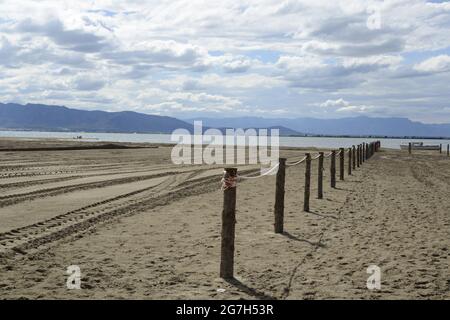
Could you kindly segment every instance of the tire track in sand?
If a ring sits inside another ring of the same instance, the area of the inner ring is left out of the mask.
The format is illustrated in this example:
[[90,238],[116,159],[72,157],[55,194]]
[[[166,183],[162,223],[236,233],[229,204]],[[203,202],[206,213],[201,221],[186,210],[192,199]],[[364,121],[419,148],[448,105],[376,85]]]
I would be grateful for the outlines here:
[[132,215],[170,202],[190,195],[209,192],[218,189],[218,174],[196,179],[191,179],[208,169],[198,169],[184,172],[173,174],[157,185],[117,196],[82,208],[65,213],[44,221],[5,232],[0,234],[0,257],[10,257],[16,254],[27,254],[28,250],[39,248],[43,245],[52,243],[66,237],[81,233],[93,228],[100,224],[121,216]]

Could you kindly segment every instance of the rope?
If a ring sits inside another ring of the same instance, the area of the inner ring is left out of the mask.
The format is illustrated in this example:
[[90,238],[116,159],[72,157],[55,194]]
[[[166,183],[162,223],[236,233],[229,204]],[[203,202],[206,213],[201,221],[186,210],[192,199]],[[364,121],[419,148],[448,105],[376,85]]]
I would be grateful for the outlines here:
[[297,162],[293,163],[286,163],[286,166],[294,166],[300,164],[306,160],[307,159],[306,155],[305,157]]
[[239,181],[240,180],[251,179],[256,179],[267,175],[274,171],[275,169],[279,167],[279,163],[277,163],[277,164],[264,173],[257,176],[238,176]]
[[315,160],[319,158],[320,156],[320,154],[316,155],[318,156],[312,158],[312,160]]
[[332,152],[331,152],[328,154],[324,155],[324,158],[327,158],[331,156],[332,154]]
[[221,181],[222,185],[221,189],[222,191],[226,190],[230,188],[235,188],[237,184],[237,181],[238,177],[236,176],[229,176],[225,170],[222,172],[224,173],[223,177]]

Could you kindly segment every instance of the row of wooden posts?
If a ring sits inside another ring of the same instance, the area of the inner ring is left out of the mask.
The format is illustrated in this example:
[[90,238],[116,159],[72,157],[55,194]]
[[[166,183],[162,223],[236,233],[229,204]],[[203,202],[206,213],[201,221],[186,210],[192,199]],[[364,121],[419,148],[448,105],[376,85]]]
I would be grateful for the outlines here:
[[[236,197],[236,183],[227,183],[228,187],[224,188],[224,198],[222,216],[222,231],[220,273],[220,277],[226,279],[230,279],[234,277],[234,252]],[[336,188],[336,157],[339,156],[339,180],[345,180],[345,155],[347,152],[348,166],[347,172],[350,176],[353,170],[360,167],[363,163],[374,155],[381,147],[381,141],[376,141],[369,143],[363,143],[357,146],[353,146],[346,151],[341,147],[337,153],[335,149],[326,157],[330,157],[330,184],[332,188]],[[280,158],[276,178],[274,214],[274,233],[284,233],[284,208],[285,186],[286,158]],[[305,162],[305,176],[304,205],[303,210],[307,212],[310,210],[311,168],[311,164],[312,160],[318,159],[318,192],[317,197],[323,200],[323,182],[324,160],[325,156],[323,152],[319,152],[318,156],[312,159],[310,153],[306,153],[304,160],[297,163]],[[224,168],[224,181],[231,181],[233,182],[237,180],[237,168]]]

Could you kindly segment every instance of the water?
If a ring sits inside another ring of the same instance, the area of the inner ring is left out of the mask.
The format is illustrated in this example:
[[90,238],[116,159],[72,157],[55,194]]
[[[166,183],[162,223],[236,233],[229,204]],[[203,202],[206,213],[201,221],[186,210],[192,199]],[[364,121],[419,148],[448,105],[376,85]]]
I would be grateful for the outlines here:
[[[116,133],[97,133],[63,132],[18,131],[0,131],[0,137],[7,137],[28,138],[32,139],[37,138],[73,139],[73,137],[82,136],[81,141],[121,142],[152,143],[175,143],[171,138],[171,134],[138,134]],[[341,147],[347,148],[353,145],[357,145],[363,142],[369,142],[373,140],[380,140],[383,148],[400,149],[400,144],[406,144],[411,141],[418,142],[422,142],[426,145],[437,145],[441,144],[444,146],[450,143],[450,139],[444,140],[422,139],[386,139],[364,138],[304,137],[280,137],[280,145],[286,147],[307,147],[328,148],[333,149]]]

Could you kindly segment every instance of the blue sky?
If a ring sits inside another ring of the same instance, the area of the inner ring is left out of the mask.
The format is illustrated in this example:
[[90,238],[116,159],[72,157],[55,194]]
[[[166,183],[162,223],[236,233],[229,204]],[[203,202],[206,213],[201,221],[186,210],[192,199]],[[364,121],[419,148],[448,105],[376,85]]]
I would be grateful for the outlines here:
[[0,1],[0,102],[39,103],[62,105],[89,110],[97,109],[109,111],[130,110],[152,114],[170,115],[183,118],[237,116],[334,118],[363,115],[372,116],[399,116],[430,123],[450,122],[450,3],[446,1],[402,0],[287,0],[201,1],[197,0],[143,1],[139,0],[127,1],[20,1]]

